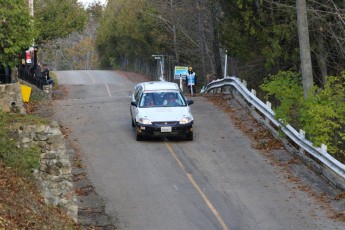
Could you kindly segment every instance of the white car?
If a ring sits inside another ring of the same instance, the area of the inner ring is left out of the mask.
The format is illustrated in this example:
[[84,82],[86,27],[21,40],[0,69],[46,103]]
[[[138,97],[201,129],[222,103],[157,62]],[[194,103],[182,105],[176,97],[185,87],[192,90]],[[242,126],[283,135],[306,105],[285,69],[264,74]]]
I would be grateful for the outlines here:
[[160,81],[152,81],[150,82],[143,82],[135,86],[131,101],[130,109],[132,124],[136,131],[136,140],[138,141],[142,140],[144,136],[184,136],[186,140],[193,141],[193,124],[194,122],[189,105],[195,103],[191,100],[187,100],[180,90],[176,83]]

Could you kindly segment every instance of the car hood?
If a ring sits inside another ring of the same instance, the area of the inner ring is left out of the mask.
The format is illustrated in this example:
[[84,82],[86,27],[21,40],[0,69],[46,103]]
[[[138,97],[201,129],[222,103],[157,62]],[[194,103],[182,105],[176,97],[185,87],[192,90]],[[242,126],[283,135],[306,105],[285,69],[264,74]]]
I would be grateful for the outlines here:
[[184,117],[189,117],[193,119],[190,109],[191,108],[187,106],[185,107],[162,107],[144,108],[140,108],[138,112],[138,118],[146,118],[150,120],[152,122],[175,121],[179,121]]

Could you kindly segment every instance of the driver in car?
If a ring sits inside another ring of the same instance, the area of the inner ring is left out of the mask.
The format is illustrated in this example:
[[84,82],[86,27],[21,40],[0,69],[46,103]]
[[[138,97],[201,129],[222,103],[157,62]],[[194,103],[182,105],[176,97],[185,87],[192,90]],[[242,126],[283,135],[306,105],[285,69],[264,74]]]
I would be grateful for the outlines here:
[[176,101],[176,97],[175,94],[169,93],[171,94],[168,94],[165,101],[164,100],[164,105],[171,106],[179,106],[180,104]]

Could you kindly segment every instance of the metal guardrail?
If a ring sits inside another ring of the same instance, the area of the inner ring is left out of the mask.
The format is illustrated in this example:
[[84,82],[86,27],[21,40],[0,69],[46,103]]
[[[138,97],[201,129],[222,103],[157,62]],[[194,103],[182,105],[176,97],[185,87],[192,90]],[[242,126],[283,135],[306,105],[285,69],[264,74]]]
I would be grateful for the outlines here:
[[241,82],[239,78],[233,77],[228,77],[221,79],[210,82],[207,86],[202,89],[201,93],[207,93],[213,90],[217,90],[224,87],[229,86],[235,89],[247,102],[253,109],[253,107],[263,115],[267,121],[271,122],[277,129],[282,131],[291,141],[300,147],[300,149],[306,152],[319,161],[317,162],[322,169],[322,174],[336,186],[342,189],[345,189],[345,165],[338,161],[329,154],[327,152],[327,147],[323,145],[319,148],[314,146],[310,141],[305,139],[304,131],[298,132],[290,125],[285,125],[281,122],[275,119],[275,114],[273,110],[266,104],[256,97],[255,92],[251,92],[247,89],[246,85]]

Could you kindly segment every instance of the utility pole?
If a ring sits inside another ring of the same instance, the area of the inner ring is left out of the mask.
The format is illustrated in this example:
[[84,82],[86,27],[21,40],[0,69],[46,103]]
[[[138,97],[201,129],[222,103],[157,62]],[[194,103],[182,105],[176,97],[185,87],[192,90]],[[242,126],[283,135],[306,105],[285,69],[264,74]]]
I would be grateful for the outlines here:
[[225,60],[224,64],[225,62],[224,67],[224,78],[226,78],[227,74],[227,60],[228,56],[227,53],[227,49],[226,52],[225,56]]
[[312,69],[311,56],[309,36],[307,16],[307,13],[306,0],[297,0],[296,2],[297,14],[297,24],[299,40],[299,44],[301,64],[301,69],[303,82],[304,96],[305,100],[308,96],[308,94],[309,90],[313,87],[313,76]]
[[34,17],[34,11],[33,4],[33,0],[28,0],[30,13],[30,16]]
[[160,79],[161,81],[165,81],[164,74],[164,55],[152,55],[152,57],[153,57],[157,60],[159,60],[160,64],[160,75],[161,73]]
[[[30,16],[32,17],[31,22],[31,28],[33,31],[34,27],[34,0],[28,0],[29,8]],[[34,47],[35,42],[33,38],[33,44],[32,44]]]

